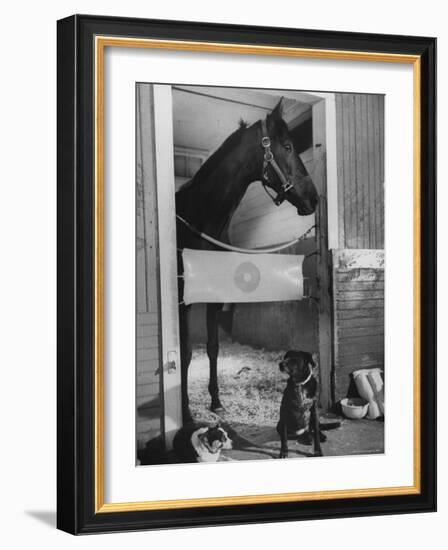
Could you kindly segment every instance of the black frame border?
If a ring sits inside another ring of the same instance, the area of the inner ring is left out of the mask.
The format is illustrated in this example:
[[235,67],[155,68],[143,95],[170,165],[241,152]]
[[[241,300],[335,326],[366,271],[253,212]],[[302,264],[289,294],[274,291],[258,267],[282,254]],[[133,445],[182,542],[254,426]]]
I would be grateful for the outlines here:
[[[57,527],[72,534],[315,519],[436,511],[436,123],[436,38],[248,26],[79,15],[57,21],[57,91],[58,95],[57,118],[57,191],[58,271],[57,308],[58,323],[57,422],[58,449],[57,462]],[[94,395],[94,151],[95,139],[94,116],[94,39],[96,35],[228,43],[416,55],[421,59],[421,347],[421,493],[414,495],[356,498],[315,501],[238,505],[149,511],[94,513],[94,416],[95,410]]]

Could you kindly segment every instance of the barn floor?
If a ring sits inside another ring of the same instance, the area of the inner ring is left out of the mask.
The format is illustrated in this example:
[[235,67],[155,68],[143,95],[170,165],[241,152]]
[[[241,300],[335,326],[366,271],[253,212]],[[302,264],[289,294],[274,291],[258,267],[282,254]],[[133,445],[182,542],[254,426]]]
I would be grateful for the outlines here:
[[[247,460],[277,458],[279,451],[279,439],[275,429],[278,419],[280,403],[285,383],[285,376],[279,371],[278,363],[283,353],[261,350],[234,343],[226,342],[221,344],[218,367],[221,402],[226,410],[220,414],[219,418],[233,440],[233,450],[223,453],[223,460]],[[383,453],[384,449],[384,422],[380,421],[343,419],[340,428],[326,432],[327,440],[322,446],[324,455],[329,456]],[[210,422],[217,419],[216,415],[208,410],[210,399],[207,388],[209,376],[208,360],[204,346],[195,346],[189,374],[190,400],[191,409],[196,422]],[[312,456],[312,447],[293,441],[289,442],[290,457],[301,457]]]

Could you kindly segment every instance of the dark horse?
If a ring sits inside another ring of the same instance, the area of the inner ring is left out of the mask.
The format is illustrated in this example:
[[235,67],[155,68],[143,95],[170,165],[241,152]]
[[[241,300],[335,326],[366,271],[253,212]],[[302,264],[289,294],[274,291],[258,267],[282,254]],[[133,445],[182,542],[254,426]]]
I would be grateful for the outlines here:
[[[184,184],[176,194],[176,214],[185,220],[195,229],[221,241],[228,242],[228,229],[231,218],[251,183],[259,180],[278,196],[272,198],[277,205],[285,199],[296,207],[298,215],[309,215],[315,211],[318,201],[317,191],[304,165],[296,151],[286,124],[282,117],[282,99],[265,120],[261,120],[248,127],[242,122],[240,128],[228,137],[220,147],[201,167],[192,179]],[[218,314],[224,304],[207,304],[207,352],[210,363],[209,391],[211,396],[211,410],[223,409],[219,397],[217,371],[217,359],[219,350],[218,331]],[[188,369],[192,354],[189,326],[190,307],[182,304],[179,311],[180,325],[181,356],[182,406],[184,423],[191,420],[188,402]],[[177,218],[177,250],[185,248],[209,250],[219,249],[198,235],[182,221]],[[183,273],[182,260],[179,252],[178,272]],[[179,292],[180,300],[183,295],[183,282],[180,277]]]

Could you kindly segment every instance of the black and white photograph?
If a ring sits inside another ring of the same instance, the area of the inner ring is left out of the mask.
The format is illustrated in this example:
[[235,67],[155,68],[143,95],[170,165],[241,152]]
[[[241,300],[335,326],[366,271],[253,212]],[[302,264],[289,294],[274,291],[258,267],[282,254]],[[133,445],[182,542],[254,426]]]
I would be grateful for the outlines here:
[[444,344],[448,303],[447,268],[448,201],[447,114],[448,76],[448,33],[443,2],[333,2],[167,0],[158,2],[105,0],[36,3],[26,0],[3,5],[1,123],[3,132],[1,236],[2,387],[1,546],[6,549],[121,550],[125,546],[180,550],[272,549],[284,544],[301,548],[378,550],[378,546],[420,550],[445,539],[448,519],[448,470],[448,440],[443,434],[448,418],[443,389],[448,386]]
[[[135,141],[136,207],[135,250],[136,466],[148,465],[306,458],[385,453],[384,288],[384,184],[385,96],[380,94],[220,87],[140,82],[136,84]],[[167,300],[160,282],[166,270],[177,273],[177,285],[172,285]],[[169,240],[161,240],[160,226],[169,227]],[[164,331],[170,331],[170,343],[164,342]]]

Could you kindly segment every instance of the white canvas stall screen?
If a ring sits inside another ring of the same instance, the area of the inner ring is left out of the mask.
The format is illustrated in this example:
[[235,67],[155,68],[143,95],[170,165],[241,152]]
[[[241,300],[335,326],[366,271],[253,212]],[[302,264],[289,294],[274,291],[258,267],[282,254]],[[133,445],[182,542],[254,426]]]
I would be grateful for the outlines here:
[[184,269],[184,294],[183,299],[185,304],[202,303],[275,302],[301,300],[304,296],[303,272],[302,268],[304,255],[252,254],[184,249],[182,254]]

